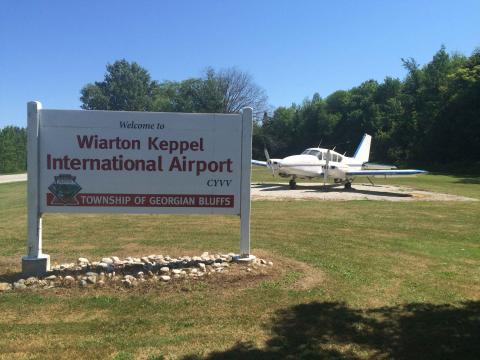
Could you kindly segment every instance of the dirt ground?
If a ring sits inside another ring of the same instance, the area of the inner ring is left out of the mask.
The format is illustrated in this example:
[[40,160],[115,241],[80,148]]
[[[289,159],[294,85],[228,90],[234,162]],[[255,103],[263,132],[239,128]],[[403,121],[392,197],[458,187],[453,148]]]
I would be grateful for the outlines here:
[[289,189],[288,184],[274,183],[253,183],[251,190],[251,195],[253,200],[265,199],[272,200],[327,200],[331,201],[366,200],[403,201],[477,201],[476,199],[448,194],[416,190],[406,187],[389,185],[353,184],[351,190],[344,190],[343,186],[338,186],[334,187],[328,184],[325,190],[322,183],[297,183],[297,189],[293,190]]

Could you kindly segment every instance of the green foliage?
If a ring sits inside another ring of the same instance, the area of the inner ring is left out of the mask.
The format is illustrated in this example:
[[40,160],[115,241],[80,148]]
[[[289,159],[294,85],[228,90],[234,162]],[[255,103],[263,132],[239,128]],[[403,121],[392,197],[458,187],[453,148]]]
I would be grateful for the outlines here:
[[90,110],[114,110],[137,111],[148,111],[152,109],[152,95],[158,86],[156,82],[151,80],[149,73],[135,62],[130,63],[123,59],[107,65],[107,73],[105,74],[104,81],[87,84],[81,91],[82,108]]
[[352,153],[364,133],[368,133],[374,137],[371,159],[376,161],[429,166],[442,166],[446,163],[471,162],[473,167],[480,157],[480,91],[480,50],[475,51],[469,58],[458,54],[449,55],[443,46],[427,65],[421,66],[413,59],[402,59],[403,65],[408,72],[406,78],[402,81],[388,77],[381,83],[371,80],[364,82],[358,86],[346,91],[336,91],[323,100],[318,94],[298,105],[294,104],[288,108],[280,107],[265,121],[256,133],[256,139],[261,139],[272,149],[271,153],[278,157],[300,152],[307,147],[317,146],[322,139],[322,144],[332,146],[336,144],[339,151]]
[[26,157],[27,153],[26,148],[27,138],[26,129],[12,126],[8,126],[0,130],[0,174],[5,173],[13,173],[26,171]]
[[183,81],[168,81],[160,82],[152,81],[147,70],[141,67],[135,62],[130,63],[123,59],[107,65],[107,71],[102,82],[89,83],[82,88],[81,93],[82,108],[92,110],[158,111],[215,113],[231,113],[240,111],[244,107],[250,106],[261,113],[266,109],[266,96],[264,90],[254,83],[250,75],[235,68],[229,68],[218,71],[208,67],[201,78],[190,78]]
[[[258,159],[263,158],[263,149],[266,145],[272,156],[279,157],[303,151],[306,147],[321,146],[337,146],[338,151],[352,154],[363,134],[368,133],[373,136],[371,161],[423,166],[433,169],[443,168],[447,164],[462,164],[462,170],[466,171],[464,164],[469,164],[474,171],[479,167],[480,151],[480,57],[480,48],[469,57],[458,54],[449,54],[443,46],[428,63],[422,67],[412,58],[401,60],[408,73],[403,81],[389,77],[380,83],[372,79],[348,90],[339,90],[322,99],[317,93],[299,105],[293,104],[289,107],[279,107],[271,113],[267,113],[266,96],[263,90],[255,84],[250,75],[234,68],[217,71],[208,67],[202,76],[181,81],[154,82],[147,71],[136,63],[122,60],[109,64],[103,81],[87,84],[81,91],[82,109],[111,110],[226,113],[235,112],[246,106],[252,106],[257,114],[253,132],[253,156]],[[0,131],[0,173],[25,171],[26,157],[26,135],[24,129],[8,127]]]

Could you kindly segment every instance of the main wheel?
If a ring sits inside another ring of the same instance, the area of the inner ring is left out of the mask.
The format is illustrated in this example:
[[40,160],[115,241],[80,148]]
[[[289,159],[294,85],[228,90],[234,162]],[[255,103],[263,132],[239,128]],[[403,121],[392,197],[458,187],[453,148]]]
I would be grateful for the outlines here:
[[289,183],[290,189],[294,190],[294,188],[295,190],[297,185],[294,179],[291,179]]
[[346,182],[344,186],[345,190],[350,190],[351,188],[351,182]]

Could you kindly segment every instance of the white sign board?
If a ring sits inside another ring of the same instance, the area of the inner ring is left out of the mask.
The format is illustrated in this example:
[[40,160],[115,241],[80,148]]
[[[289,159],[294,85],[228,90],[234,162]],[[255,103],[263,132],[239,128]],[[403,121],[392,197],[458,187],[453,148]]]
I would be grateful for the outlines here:
[[40,133],[39,138],[40,212],[81,212],[212,213],[240,214],[242,159],[242,114],[199,114],[42,110],[40,114]]
[[[41,109],[40,103],[32,102],[29,106],[28,140],[29,218],[38,218],[40,222],[29,231],[29,256],[41,255],[41,214],[50,212],[89,213],[176,213],[235,214],[242,216],[241,252],[249,254],[250,179],[251,155],[252,110],[248,107],[240,114],[198,114],[107,111],[53,110]],[[40,249],[30,240],[30,236],[39,238]]]

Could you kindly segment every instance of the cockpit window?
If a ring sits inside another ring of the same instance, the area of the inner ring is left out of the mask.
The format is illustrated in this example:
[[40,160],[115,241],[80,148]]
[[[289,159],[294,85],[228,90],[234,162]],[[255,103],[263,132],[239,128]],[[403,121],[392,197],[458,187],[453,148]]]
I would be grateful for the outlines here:
[[319,150],[316,150],[309,149],[305,150],[302,154],[309,155],[317,156],[319,152]]

